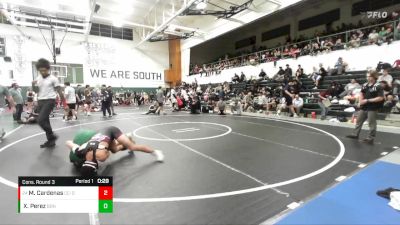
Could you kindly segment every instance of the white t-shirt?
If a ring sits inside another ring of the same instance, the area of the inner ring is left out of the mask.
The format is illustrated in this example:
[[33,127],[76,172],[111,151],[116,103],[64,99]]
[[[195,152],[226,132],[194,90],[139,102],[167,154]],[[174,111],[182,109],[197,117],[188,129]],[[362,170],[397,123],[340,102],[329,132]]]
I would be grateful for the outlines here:
[[41,77],[43,76],[38,76],[36,85],[39,87],[38,100],[56,99],[57,94],[55,90],[55,88],[60,86],[59,80],[54,75],[50,75],[45,78]]
[[378,82],[382,81],[386,81],[387,82],[389,86],[391,86],[393,81],[393,77],[389,74],[385,75],[383,75],[379,76],[378,81]]
[[299,107],[303,106],[304,103],[302,98],[297,98],[299,99],[294,98],[296,99],[293,99],[293,104],[295,107]]
[[258,97],[258,103],[259,105],[263,105],[267,104],[268,100],[266,96],[262,95]]
[[64,91],[66,100],[67,105],[68,104],[75,104],[76,102],[76,98],[75,89],[73,87],[69,86],[67,86]]

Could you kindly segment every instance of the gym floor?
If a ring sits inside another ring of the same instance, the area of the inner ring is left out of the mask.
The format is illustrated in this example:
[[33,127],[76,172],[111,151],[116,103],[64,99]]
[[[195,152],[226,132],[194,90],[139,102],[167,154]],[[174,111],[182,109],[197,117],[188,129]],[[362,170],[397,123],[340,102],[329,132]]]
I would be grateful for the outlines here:
[[[45,141],[45,137],[38,125],[24,125],[20,127],[10,127],[13,131],[0,145],[0,197],[1,201],[0,224],[177,224],[259,224],[275,216],[283,213],[294,203],[304,202],[337,183],[336,179],[342,176],[349,176],[393,150],[400,134],[378,132],[377,141],[373,146],[363,144],[357,141],[346,139],[345,135],[351,132],[350,128],[296,122],[278,119],[243,116],[191,115],[184,112],[163,116],[141,115],[142,111],[116,107],[118,115],[110,119],[102,119],[99,114],[94,114],[90,117],[82,117],[77,121],[66,123],[62,121],[59,115],[51,120],[54,130],[60,137],[55,149],[39,150],[39,145]],[[130,154],[123,152],[113,155],[110,160],[101,165],[100,174],[114,177],[114,213],[94,215],[82,214],[48,214],[44,215],[30,214],[17,214],[17,192],[16,185],[18,176],[66,176],[78,175],[68,158],[69,150],[64,146],[65,140],[71,140],[78,129],[98,129],[110,125],[119,127],[123,132],[134,132],[137,142],[163,151],[165,155],[165,163],[156,163],[153,156],[142,153]]]

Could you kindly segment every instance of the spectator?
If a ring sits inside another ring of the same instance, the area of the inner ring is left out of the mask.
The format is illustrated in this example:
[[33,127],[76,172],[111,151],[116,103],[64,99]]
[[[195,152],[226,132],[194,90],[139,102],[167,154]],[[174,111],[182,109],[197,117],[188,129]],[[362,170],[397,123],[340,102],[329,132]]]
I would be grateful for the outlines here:
[[382,88],[384,93],[384,97],[383,112],[389,113],[395,104],[395,101],[392,89],[388,84],[386,81],[381,81],[379,82]]
[[267,75],[263,69],[261,69],[261,71],[259,75],[259,80],[265,80],[267,77]]
[[241,73],[239,81],[240,83],[248,81],[247,80],[246,75],[242,72]]
[[282,97],[283,98],[279,98],[279,101],[276,107],[277,112],[277,116],[280,116],[280,114],[282,111],[282,110],[286,109],[287,105],[286,102],[286,98]]
[[356,35],[358,34],[353,34],[350,41],[349,40],[349,45],[346,47],[351,48],[356,48],[360,47],[361,41],[360,37],[358,36]]
[[334,69],[330,70],[330,75],[342,75],[345,71],[348,65],[347,63],[343,61],[342,57],[339,57],[337,62],[335,64]]
[[272,79],[275,81],[282,82],[284,79],[285,72],[282,67],[279,67],[279,72],[278,70],[277,74],[274,75]]
[[376,134],[377,122],[376,124],[377,115],[377,111],[382,108],[384,101],[384,93],[382,88],[377,81],[378,79],[378,73],[375,71],[368,71],[367,78],[368,82],[362,86],[362,95],[360,96],[359,105],[360,109],[357,119],[357,123],[355,128],[352,134],[346,137],[353,139],[358,139],[363,125],[367,119],[370,130],[368,137],[362,141],[368,144],[373,144]]
[[21,89],[19,87],[17,83],[13,83],[10,90],[9,89],[9,93],[13,99],[15,103],[15,107],[16,111],[13,115],[14,122],[15,121],[19,123],[22,123],[21,117],[23,110],[24,103],[23,98],[21,93]]
[[264,110],[266,110],[267,104],[268,98],[267,100],[266,94],[264,91],[259,97],[258,95],[257,102],[254,103],[254,109],[259,111],[260,113]]
[[351,83],[346,84],[346,85],[343,92],[338,96],[341,98],[342,98],[348,95],[351,95],[354,90],[357,89],[361,88],[361,86],[357,81],[356,79],[353,79],[349,82]]
[[240,103],[240,98],[234,97],[236,98],[232,99],[231,108],[231,113],[235,115],[241,115],[242,109],[242,105]]
[[235,73],[235,74],[232,79],[232,82],[235,83],[239,83],[240,78],[238,74]]
[[28,91],[26,92],[27,104],[27,112],[30,113],[32,112],[33,108],[33,106],[35,98],[35,92],[32,91],[32,88],[28,88]]
[[294,114],[298,116],[300,113],[303,107],[304,103],[303,98],[300,97],[299,94],[296,94],[294,99],[293,100],[293,106],[296,113]]
[[227,115],[225,114],[226,104],[222,98],[220,98],[217,104],[218,109],[219,111],[219,115]]
[[378,43],[379,35],[374,28],[371,33],[368,36],[368,44],[376,44]]
[[247,95],[245,95],[243,100],[244,102],[243,110],[246,111],[247,111],[248,108],[252,105],[253,101],[252,93],[250,92],[248,92]]
[[324,91],[320,92],[319,97],[318,105],[320,106],[321,110],[321,120],[325,120],[329,112],[329,108],[331,104],[329,98],[331,97],[330,94],[330,89],[326,90],[328,91]]
[[289,64],[286,64],[285,75],[285,79],[287,79],[287,80],[291,78],[292,78],[293,73],[291,68],[290,68]]
[[379,76],[378,81],[378,82],[385,81],[388,83],[389,87],[392,87],[393,78],[388,72],[389,69],[388,68],[384,68],[381,76]]
[[398,60],[394,61],[393,66],[392,65],[393,69],[395,69],[400,70],[400,59],[396,59]]
[[284,90],[284,94],[286,105],[290,110],[290,116],[297,117],[298,117],[294,109],[293,102],[293,100],[295,96],[299,92],[297,84],[293,81],[289,81]]
[[70,82],[65,82],[64,84],[65,86],[64,93],[66,101],[67,107],[66,109],[65,107],[64,121],[68,121],[70,117],[71,114],[76,121],[77,119],[76,105],[77,101],[77,95],[74,88],[70,86]]

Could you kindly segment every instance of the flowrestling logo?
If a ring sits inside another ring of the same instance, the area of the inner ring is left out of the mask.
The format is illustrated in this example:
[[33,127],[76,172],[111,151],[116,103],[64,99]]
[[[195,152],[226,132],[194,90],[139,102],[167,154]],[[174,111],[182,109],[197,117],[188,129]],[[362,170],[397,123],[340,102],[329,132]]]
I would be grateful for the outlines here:
[[366,19],[364,18],[371,19],[384,19],[388,17],[388,12],[386,11],[368,11],[364,12],[361,12],[362,19]]

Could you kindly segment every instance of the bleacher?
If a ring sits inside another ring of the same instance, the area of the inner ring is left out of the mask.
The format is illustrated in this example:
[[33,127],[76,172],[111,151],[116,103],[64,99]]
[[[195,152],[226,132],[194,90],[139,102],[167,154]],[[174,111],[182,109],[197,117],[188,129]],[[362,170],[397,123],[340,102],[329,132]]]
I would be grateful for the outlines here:
[[[336,81],[344,86],[349,83],[351,79],[355,79],[361,84],[366,82],[366,70],[362,71],[349,71],[342,75],[330,76],[326,76],[320,84],[320,89],[314,89],[314,83],[312,79],[307,77],[301,79],[302,82],[305,89],[300,92],[300,96],[304,99],[303,115],[306,117],[313,112],[320,115],[321,110],[318,104],[318,96],[321,91],[326,91],[332,81]],[[349,112],[345,112],[344,109],[352,105],[345,105],[333,104],[330,108],[328,115],[331,116],[338,116],[351,117],[353,113]],[[231,85],[232,90],[242,91],[251,89],[253,84],[250,82],[234,84]],[[273,81],[263,81],[258,84],[262,87],[269,87],[274,88],[282,85],[281,83]],[[391,71],[390,73],[394,79],[400,79],[400,71]],[[378,119],[385,119],[387,113],[379,113]]]

